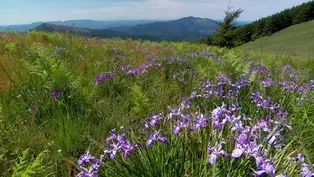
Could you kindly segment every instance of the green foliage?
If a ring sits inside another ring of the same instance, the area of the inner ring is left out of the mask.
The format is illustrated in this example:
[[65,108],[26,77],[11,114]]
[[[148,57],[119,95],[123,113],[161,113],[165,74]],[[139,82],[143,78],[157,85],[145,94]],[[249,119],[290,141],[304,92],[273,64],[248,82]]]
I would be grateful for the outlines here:
[[148,105],[149,100],[148,99],[142,91],[141,87],[137,85],[133,85],[135,86],[131,87],[131,91],[130,96],[131,94],[131,100],[132,110],[138,115],[145,115],[145,112],[146,114],[149,108]]
[[234,22],[240,15],[243,11],[243,9],[231,10],[231,6],[230,8],[229,6],[227,11],[225,11],[225,15],[224,22],[221,23],[219,28],[213,38],[212,44],[217,46],[220,47],[224,47],[231,48],[235,46],[234,41],[235,37],[234,30],[235,28],[233,24]]
[[[2,64],[16,82],[16,86],[0,83],[0,126],[0,176],[75,176],[78,171],[76,161],[90,146],[92,152],[102,154],[107,145],[105,136],[114,128],[124,126],[129,130],[127,136],[134,142],[142,138],[140,133],[144,119],[151,114],[162,112],[169,112],[168,106],[176,106],[204,81],[208,80],[215,81],[217,74],[226,74],[234,80],[249,72],[249,68],[257,61],[270,68],[278,80],[288,79],[288,75],[281,76],[275,69],[289,64],[301,72],[299,81],[307,80],[314,72],[313,59],[300,59],[268,55],[261,53],[249,53],[242,51],[197,44],[138,41],[114,39],[92,39],[57,33],[53,34],[33,31],[25,34],[15,33],[6,34],[11,41],[0,44],[0,61],[7,60]],[[192,134],[185,132],[179,136],[174,136],[171,129],[164,133],[170,139],[168,144],[155,143],[151,148],[143,148],[131,154],[128,160],[117,156],[117,162],[113,163],[106,158],[100,176],[172,176],[235,176],[247,176],[255,164],[249,159],[229,161],[221,160],[214,166],[209,165],[207,149],[209,143],[216,145],[218,139],[227,134],[216,137],[205,131]],[[290,143],[282,154],[276,154],[279,164],[284,164],[277,170],[282,171],[288,166],[285,157],[294,150],[308,154],[310,163],[314,161],[313,144],[313,102],[307,102],[300,106],[292,100],[299,99],[297,94],[286,94],[284,90],[262,88],[263,92],[289,109],[289,123],[293,124],[294,132],[285,135]],[[244,113],[251,113],[253,119],[261,115],[252,104],[249,93],[261,88],[260,79],[265,79],[253,74],[249,80],[255,84],[252,90],[244,90],[243,97],[239,98],[244,104]],[[150,67],[142,76],[129,75],[120,71],[122,65],[136,68],[149,62],[155,57],[160,66]],[[119,71],[112,80],[106,80],[95,86],[95,76],[112,71]],[[201,104],[195,111],[209,111],[216,107],[215,101]],[[55,89],[61,89],[63,93],[58,99],[51,99],[51,92]],[[244,28],[237,28],[247,38],[251,38],[251,31]],[[174,78],[174,73],[179,73],[179,78]],[[5,75],[0,75],[0,79],[7,79]],[[223,29],[234,29],[227,25]],[[308,92],[309,100],[314,96]],[[231,101],[225,98],[226,103]],[[240,39],[234,38],[240,43]],[[189,81],[185,85],[184,80]]]
[[298,24],[309,21],[314,19],[314,11],[313,13],[314,8],[314,4],[313,2],[311,3],[306,3],[295,9],[294,11],[293,24]]
[[289,9],[286,9],[282,11],[267,17],[262,18],[250,24],[243,26],[239,27],[238,26],[239,30],[235,30],[235,36],[237,36],[237,42],[235,46],[238,46],[245,43],[256,40],[262,37],[271,35],[274,33],[296,24],[298,24],[310,21],[314,19],[314,1],[309,1],[311,2],[304,3],[298,6],[293,7]]
[[199,43],[208,45],[212,45],[213,43],[213,36],[209,36],[206,38],[201,38],[199,41]]
[[46,176],[50,176],[54,173],[49,172],[49,171],[51,167],[47,166],[48,165],[45,161],[48,157],[49,150],[45,150],[39,153],[37,157],[35,158],[30,157],[29,150],[30,149],[26,149],[26,150],[22,152],[22,156],[20,156],[18,161],[13,168],[13,172],[12,177],[25,177]]

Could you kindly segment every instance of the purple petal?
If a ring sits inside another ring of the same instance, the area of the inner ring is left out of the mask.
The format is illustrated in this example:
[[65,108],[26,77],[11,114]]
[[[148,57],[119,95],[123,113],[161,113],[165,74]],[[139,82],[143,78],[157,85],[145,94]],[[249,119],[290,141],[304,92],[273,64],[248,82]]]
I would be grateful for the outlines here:
[[214,165],[216,163],[218,156],[214,154],[211,154],[209,157],[209,161],[211,165]]
[[304,155],[300,153],[299,155],[298,153],[298,160],[304,163],[305,161],[305,156]]
[[150,124],[154,129],[156,127],[157,121],[156,119],[152,119],[150,122]]
[[307,164],[303,163],[301,167],[301,170],[300,170],[302,177],[313,177],[314,175],[311,171],[311,166]]
[[149,147],[152,145],[153,141],[154,140],[150,139],[146,142],[146,146]]
[[235,158],[240,158],[242,156],[243,152],[243,150],[239,149],[234,149],[232,153],[232,157]]
[[158,139],[164,143],[167,143],[168,141],[169,140],[165,137],[159,137]]
[[254,174],[254,176],[259,177],[261,177],[265,175],[266,174],[267,174],[265,170],[258,170],[260,171],[255,171]]
[[180,133],[180,127],[176,127],[174,130],[174,134],[177,135]]
[[281,174],[276,176],[277,177],[289,177],[289,173],[287,172],[285,172]]
[[221,123],[218,121],[214,121],[214,128],[219,129],[222,127]]

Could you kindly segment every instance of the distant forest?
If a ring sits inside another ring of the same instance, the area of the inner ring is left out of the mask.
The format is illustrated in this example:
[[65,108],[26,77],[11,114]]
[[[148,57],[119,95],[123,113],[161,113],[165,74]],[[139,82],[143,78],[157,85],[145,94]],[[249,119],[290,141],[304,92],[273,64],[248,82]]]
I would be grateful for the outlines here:
[[238,27],[234,30],[235,35],[235,39],[233,39],[235,47],[248,42],[253,41],[264,36],[268,36],[290,26],[302,23],[309,21],[314,20],[314,1],[309,1],[311,2],[304,3],[300,5],[287,9],[283,11],[267,17],[258,20],[246,25]]

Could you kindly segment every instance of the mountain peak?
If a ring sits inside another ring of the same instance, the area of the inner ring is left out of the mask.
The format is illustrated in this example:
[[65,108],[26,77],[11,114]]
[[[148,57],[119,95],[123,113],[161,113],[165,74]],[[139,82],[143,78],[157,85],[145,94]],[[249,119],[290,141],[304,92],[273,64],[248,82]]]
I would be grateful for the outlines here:
[[33,29],[38,31],[55,32],[68,32],[77,34],[82,35],[89,35],[90,31],[89,29],[79,28],[78,28],[71,26],[56,25],[54,24],[44,23]]
[[177,20],[211,20],[207,18],[196,17],[192,16],[187,16],[189,17],[184,17],[180,19]]
[[191,16],[187,16],[189,17],[184,17],[178,20],[185,19],[200,19],[202,18]]

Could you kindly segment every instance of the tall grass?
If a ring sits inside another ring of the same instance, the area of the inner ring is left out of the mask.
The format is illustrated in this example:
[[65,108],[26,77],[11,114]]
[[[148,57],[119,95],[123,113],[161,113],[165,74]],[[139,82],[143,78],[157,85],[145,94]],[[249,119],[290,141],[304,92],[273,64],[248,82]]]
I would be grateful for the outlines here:
[[[213,110],[224,103],[230,105],[239,101],[242,109],[239,113],[252,118],[255,123],[270,113],[258,108],[252,103],[251,94],[260,91],[288,111],[287,123],[293,127],[292,131],[285,130],[283,134],[286,140],[286,146],[279,151],[273,151],[267,146],[272,157],[276,158],[277,174],[287,171],[292,175],[299,175],[300,163],[290,164],[286,157],[296,157],[298,153],[304,153],[308,164],[313,164],[314,160],[314,134],[313,91],[309,89],[303,94],[285,89],[279,84],[265,89],[260,81],[270,76],[274,80],[280,82],[285,81],[301,86],[313,79],[314,68],[310,59],[304,60],[259,54],[186,43],[155,43],[144,41],[135,41],[115,39],[98,39],[86,38],[57,33],[51,34],[39,32],[23,33],[6,33],[0,36],[0,74],[1,81],[0,86],[0,168],[1,176],[76,176],[80,171],[77,160],[88,148],[95,157],[99,157],[108,146],[105,138],[110,136],[109,132],[113,129],[125,134],[132,143],[141,143],[143,147],[135,149],[127,158],[117,156],[115,163],[105,157],[100,172],[100,176],[249,176],[256,170],[255,162],[247,156],[239,159],[225,159],[220,157],[215,165],[210,165],[208,147],[217,147],[221,140],[226,140],[231,133],[227,130],[213,136],[214,128],[207,127],[196,132],[185,130],[179,135],[174,135],[173,130],[177,122],[163,120],[158,128],[163,129],[162,135],[168,138],[168,143],[154,142],[150,148],[144,147],[148,137],[141,133],[145,122],[151,115],[160,114],[166,117],[170,112],[169,107],[176,108],[206,81],[218,82],[216,76],[219,74],[229,76],[234,83],[243,76],[249,75],[250,86],[242,89],[233,99],[214,97],[210,100],[193,100],[191,114],[196,115],[200,113],[209,116]],[[270,69],[270,75],[251,74],[250,69],[258,64],[262,64]],[[285,73],[281,68],[286,65],[291,65],[294,69]],[[226,151],[231,154],[235,142],[227,145]],[[102,77],[109,73],[114,73],[112,78]],[[60,89],[60,94],[53,94]],[[31,174],[27,169],[34,169]],[[96,87],[95,81],[100,82]],[[224,88],[230,89],[231,85]]]

